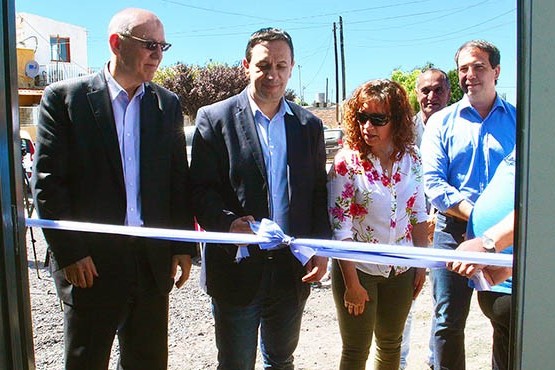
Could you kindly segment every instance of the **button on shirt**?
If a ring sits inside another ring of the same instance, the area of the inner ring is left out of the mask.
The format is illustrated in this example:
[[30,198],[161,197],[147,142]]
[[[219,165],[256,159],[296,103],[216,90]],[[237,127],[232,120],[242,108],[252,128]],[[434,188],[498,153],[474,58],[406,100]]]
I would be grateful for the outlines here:
[[134,226],[143,226],[143,221],[141,215],[140,182],[140,108],[141,99],[144,94],[144,84],[141,84],[137,89],[133,97],[130,100],[127,93],[110,74],[107,65],[104,70],[113,109],[123,171],[126,194],[126,214],[125,225]]
[[279,110],[271,120],[261,111],[249,95],[249,100],[260,142],[262,149],[266,171],[269,193],[270,218],[280,226],[285,233],[289,233],[289,201],[288,182],[287,145],[285,123],[285,114],[294,115],[289,107],[282,98]]
[[422,142],[421,148],[426,194],[434,207],[443,212],[465,199],[473,204],[491,180],[498,166],[505,157],[510,154],[515,145],[516,129],[516,108],[497,96],[490,112],[484,120],[474,108],[473,109],[466,95],[460,101],[432,115],[427,123]]

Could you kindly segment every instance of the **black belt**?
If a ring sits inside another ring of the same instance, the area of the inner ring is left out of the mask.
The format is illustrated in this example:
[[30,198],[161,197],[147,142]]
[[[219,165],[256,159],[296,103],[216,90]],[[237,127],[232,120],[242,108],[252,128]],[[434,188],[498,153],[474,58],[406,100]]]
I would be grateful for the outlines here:
[[461,219],[456,217],[451,216],[441,212],[439,212],[441,215],[445,217],[445,220],[453,223],[466,225],[467,223],[467,221]]

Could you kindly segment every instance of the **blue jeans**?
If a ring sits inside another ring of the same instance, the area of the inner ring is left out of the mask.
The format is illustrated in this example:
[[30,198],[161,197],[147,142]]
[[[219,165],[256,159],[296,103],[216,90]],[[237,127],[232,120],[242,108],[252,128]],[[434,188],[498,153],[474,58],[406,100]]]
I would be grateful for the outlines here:
[[293,362],[293,354],[298,344],[302,315],[306,300],[298,298],[295,287],[284,288],[276,285],[273,276],[272,269],[279,268],[279,263],[274,266],[270,263],[268,268],[265,272],[258,292],[254,300],[248,306],[240,306],[232,305],[217,299],[212,299],[212,306],[215,323],[216,344],[218,349],[218,370],[249,370],[254,369],[256,357],[258,331],[260,327],[260,345],[265,369],[294,369]]
[[[468,279],[443,268],[439,268],[432,271],[433,296],[435,303],[435,331],[433,339],[434,343],[434,369],[465,370],[465,353],[464,332],[466,321],[469,311],[473,289],[468,286]],[[461,221],[438,213],[436,226],[434,234],[434,248],[445,249],[455,249],[464,239],[463,235],[466,231],[466,222]]]

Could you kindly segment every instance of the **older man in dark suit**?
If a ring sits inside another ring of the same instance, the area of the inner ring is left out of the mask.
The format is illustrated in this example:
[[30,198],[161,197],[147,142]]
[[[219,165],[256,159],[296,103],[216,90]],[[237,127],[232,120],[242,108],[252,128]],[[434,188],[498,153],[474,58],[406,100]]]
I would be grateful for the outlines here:
[[[109,40],[112,56],[105,68],[97,74],[54,84],[45,89],[40,110],[33,188],[39,215],[44,218],[126,225],[193,229],[182,113],[176,95],[150,82],[169,44],[165,42],[163,24],[153,13],[140,9],[125,9],[114,16],[109,26]],[[109,235],[44,230],[54,262],[54,276],[58,293],[64,304],[64,332],[66,369],[107,369],[114,335],[118,335],[120,347],[119,369],[165,369],[167,364],[168,295],[179,265],[181,274],[175,285],[180,288],[188,278],[195,247],[191,244]]]
[[[255,32],[249,40],[243,65],[250,82],[249,87],[241,93],[224,101],[200,109],[196,119],[197,130],[194,137],[191,171],[194,207],[200,224],[207,230],[251,233],[249,222],[271,217],[288,234],[297,237],[329,238],[331,234],[326,207],[327,198],[326,187],[325,156],[322,123],[317,117],[283,97],[294,64],[292,43],[289,35],[282,30],[267,28]],[[309,283],[319,280],[326,271],[326,258],[313,257],[304,268],[287,248],[263,252],[255,245],[248,246],[249,256],[236,262],[237,246],[207,245],[205,255],[208,292],[212,297],[219,365],[218,369],[254,369],[258,332],[259,328],[265,369],[293,369],[293,351],[298,343],[302,312],[309,293]]]

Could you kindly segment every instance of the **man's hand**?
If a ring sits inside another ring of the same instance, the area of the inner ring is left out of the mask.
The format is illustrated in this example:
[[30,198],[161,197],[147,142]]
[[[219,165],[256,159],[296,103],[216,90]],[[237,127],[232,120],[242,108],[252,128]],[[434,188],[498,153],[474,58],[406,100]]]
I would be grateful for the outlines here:
[[486,280],[487,280],[490,285],[496,285],[504,281],[512,276],[512,268],[510,267],[490,266],[486,266],[482,271]]
[[[483,269],[485,265],[476,264],[459,262],[447,262],[446,265],[447,269],[459,274],[468,278],[472,278],[477,272]],[[483,242],[481,238],[475,238],[473,239],[467,240],[460,244],[456,251],[476,252],[486,252],[483,246]]]
[[[250,215],[246,216],[243,216],[236,219],[231,223],[229,231],[231,233],[236,233],[253,234],[253,232],[251,228],[249,223],[255,221],[254,217]],[[248,245],[249,244],[236,244],[240,247]]]
[[306,267],[307,275],[303,276],[302,281],[306,283],[318,282],[323,277],[327,270],[327,266],[328,258],[314,255],[307,263],[305,267]]
[[413,300],[417,298],[421,291],[423,287],[426,277],[426,269],[424,268],[416,268],[415,270],[414,281]]
[[230,227],[229,232],[234,233],[242,233],[251,234],[253,233],[249,223],[255,221],[253,216],[249,215],[247,216],[243,216],[236,219],[231,223]]
[[177,273],[177,267],[179,266],[181,270],[181,274],[175,283],[175,285],[178,289],[181,288],[188,279],[190,275],[191,266],[192,264],[192,260],[190,255],[182,254],[184,255],[176,255],[172,256],[171,274],[171,278],[174,279]]
[[70,265],[66,266],[63,270],[66,280],[73,285],[80,288],[89,288],[93,286],[94,278],[99,276],[96,269],[96,268],[91,256],[87,256]]

